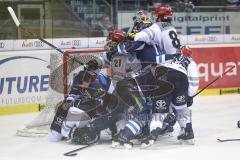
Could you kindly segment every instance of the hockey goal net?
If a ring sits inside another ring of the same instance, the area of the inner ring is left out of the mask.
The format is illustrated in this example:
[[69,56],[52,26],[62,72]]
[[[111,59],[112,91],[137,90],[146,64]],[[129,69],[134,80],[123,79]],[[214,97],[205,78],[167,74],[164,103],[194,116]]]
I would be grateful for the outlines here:
[[[60,103],[61,103],[64,98],[64,96],[68,94],[73,78],[79,71],[83,69],[84,64],[85,64],[92,59],[98,58],[104,51],[103,49],[89,49],[85,50],[68,50],[64,52],[64,54],[54,51],[50,55],[50,66],[49,87],[48,92],[46,100],[46,105],[36,118],[35,118],[28,124],[21,128],[17,130],[17,136],[34,137],[38,137],[47,136],[50,126],[55,114],[55,107]],[[100,72],[107,72],[107,70],[103,70]]]

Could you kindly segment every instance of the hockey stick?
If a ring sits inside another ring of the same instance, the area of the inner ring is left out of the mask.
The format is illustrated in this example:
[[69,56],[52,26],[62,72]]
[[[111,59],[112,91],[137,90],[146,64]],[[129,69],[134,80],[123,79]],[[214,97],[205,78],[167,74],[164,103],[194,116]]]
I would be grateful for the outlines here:
[[[21,30],[29,35],[31,35],[35,38],[38,39],[49,46],[61,53],[64,54],[64,51],[50,43],[34,33],[29,31],[21,25],[13,9],[11,8],[13,7],[7,7],[8,10],[16,26],[17,27],[21,29]],[[83,65],[85,64],[81,62],[76,59],[73,60],[77,62],[81,65]],[[66,55],[67,57],[71,58],[73,57],[70,57],[67,53]]]
[[93,145],[86,145],[86,146],[78,148],[74,150],[70,151],[66,153],[64,153],[64,156],[75,156],[78,154],[76,152],[83,150]]
[[224,142],[235,141],[240,141],[240,139],[216,139],[220,142]]
[[227,70],[219,76],[213,80],[213,81],[208,84],[197,93],[191,97],[193,98],[202,92],[212,84],[217,81],[217,80],[221,78],[225,75],[227,75],[225,74],[229,72],[234,68],[236,67],[234,66],[233,66]]

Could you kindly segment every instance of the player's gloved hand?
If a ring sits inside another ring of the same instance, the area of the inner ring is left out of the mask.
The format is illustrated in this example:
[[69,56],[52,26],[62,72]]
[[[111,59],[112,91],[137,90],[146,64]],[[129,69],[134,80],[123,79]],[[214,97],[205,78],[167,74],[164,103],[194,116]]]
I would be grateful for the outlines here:
[[130,40],[134,40],[136,33],[134,32],[130,32],[129,34],[128,32],[128,37],[126,37]]
[[181,46],[180,49],[180,53],[184,55],[185,56],[191,56],[193,52],[192,51],[190,47],[183,45],[185,46]]
[[93,96],[95,98],[100,98],[104,96],[106,92],[101,88],[97,89]]
[[175,116],[173,114],[169,113],[168,113],[166,117],[164,118],[163,122],[169,124],[170,126],[174,126],[177,120]]
[[126,44],[124,43],[120,43],[119,45],[118,43],[117,49],[117,53],[120,54],[127,54],[128,53],[126,49]]
[[108,40],[105,46],[104,47],[104,48],[107,52],[111,52],[115,50],[115,48],[117,48],[118,43],[114,41],[110,40]]
[[187,107],[188,107],[192,106],[193,102],[193,97],[188,96],[187,99]]

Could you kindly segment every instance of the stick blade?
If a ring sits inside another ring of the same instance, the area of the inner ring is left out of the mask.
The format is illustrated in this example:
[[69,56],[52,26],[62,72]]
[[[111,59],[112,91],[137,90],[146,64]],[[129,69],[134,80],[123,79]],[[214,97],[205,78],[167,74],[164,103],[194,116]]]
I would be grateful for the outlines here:
[[7,7],[8,10],[16,26],[19,27],[20,25],[20,23],[17,17],[16,16],[16,15],[13,9],[11,8],[13,7]]

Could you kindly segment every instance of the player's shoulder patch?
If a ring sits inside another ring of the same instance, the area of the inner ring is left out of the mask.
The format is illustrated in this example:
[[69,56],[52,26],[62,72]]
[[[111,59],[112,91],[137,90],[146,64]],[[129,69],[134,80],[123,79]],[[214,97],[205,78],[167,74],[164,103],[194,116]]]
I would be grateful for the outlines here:
[[173,25],[171,23],[163,22],[158,22],[157,24],[161,31],[168,30],[166,29],[173,28]]

